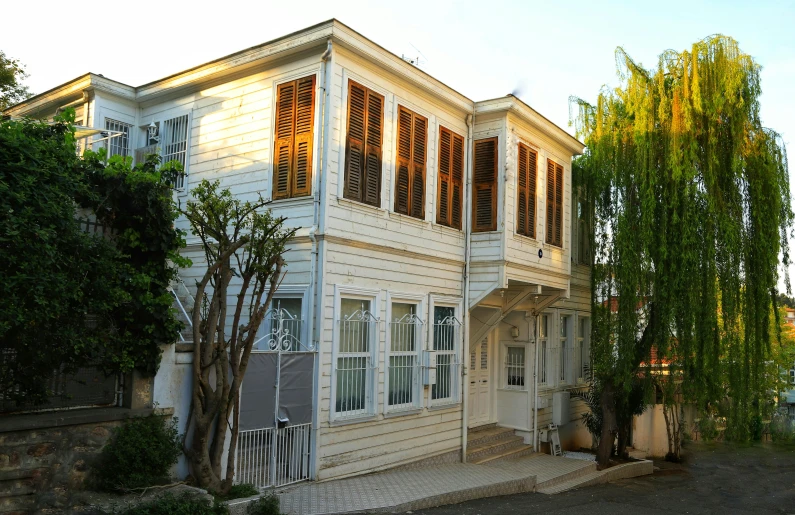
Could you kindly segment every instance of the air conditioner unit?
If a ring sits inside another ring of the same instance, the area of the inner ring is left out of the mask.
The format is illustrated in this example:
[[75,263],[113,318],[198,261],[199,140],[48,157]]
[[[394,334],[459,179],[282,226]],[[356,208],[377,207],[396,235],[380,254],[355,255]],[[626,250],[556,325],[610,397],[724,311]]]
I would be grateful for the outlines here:
[[561,392],[557,392],[553,393],[553,407],[552,420],[555,425],[560,426],[564,425],[570,422],[570,393],[565,391]]

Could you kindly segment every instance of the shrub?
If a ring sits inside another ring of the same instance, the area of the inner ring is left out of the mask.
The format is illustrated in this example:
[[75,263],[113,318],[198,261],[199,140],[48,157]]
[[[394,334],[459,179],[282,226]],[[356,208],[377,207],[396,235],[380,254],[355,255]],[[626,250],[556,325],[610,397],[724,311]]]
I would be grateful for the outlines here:
[[249,504],[247,510],[247,514],[252,515],[281,515],[279,498],[273,493],[271,492],[266,495],[264,495],[257,500]]
[[204,499],[193,497],[187,494],[179,497],[176,497],[170,494],[166,494],[154,501],[142,504],[122,512],[121,515],[228,515],[229,511],[226,505],[217,502],[211,505]]
[[181,441],[178,434],[176,417],[169,422],[164,417],[152,415],[148,417],[129,420],[115,430],[112,439],[102,450],[96,472],[99,487],[105,490],[113,491],[144,487],[164,482],[167,478],[170,467],[175,463],[182,452]]
[[215,498],[222,501],[255,496],[260,493],[258,488],[251,484],[234,484],[225,495],[215,495]]
[[775,442],[790,442],[795,441],[795,425],[789,418],[781,416],[774,416],[770,424],[770,428],[771,440]]
[[698,422],[698,429],[702,439],[705,441],[711,441],[715,439],[718,435],[717,425],[715,420],[710,417],[702,417]]

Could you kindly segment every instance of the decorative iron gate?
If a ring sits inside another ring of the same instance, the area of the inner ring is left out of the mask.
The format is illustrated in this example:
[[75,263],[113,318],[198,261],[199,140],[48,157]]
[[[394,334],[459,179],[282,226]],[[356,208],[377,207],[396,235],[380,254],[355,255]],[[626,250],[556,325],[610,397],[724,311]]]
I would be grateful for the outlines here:
[[241,392],[240,427],[235,459],[235,483],[249,483],[261,488],[279,486],[309,479],[312,449],[312,433],[313,387],[316,350],[308,341],[301,317],[278,306],[267,313],[263,321],[264,335],[257,341],[250,357]]

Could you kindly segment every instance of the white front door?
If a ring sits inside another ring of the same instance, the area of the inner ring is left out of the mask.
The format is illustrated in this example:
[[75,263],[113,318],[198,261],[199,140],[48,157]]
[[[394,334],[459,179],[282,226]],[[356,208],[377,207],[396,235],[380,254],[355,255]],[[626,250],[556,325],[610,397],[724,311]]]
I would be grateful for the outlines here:
[[473,427],[491,422],[490,403],[490,368],[491,364],[488,337],[484,337],[481,342],[470,344],[469,379],[469,427]]

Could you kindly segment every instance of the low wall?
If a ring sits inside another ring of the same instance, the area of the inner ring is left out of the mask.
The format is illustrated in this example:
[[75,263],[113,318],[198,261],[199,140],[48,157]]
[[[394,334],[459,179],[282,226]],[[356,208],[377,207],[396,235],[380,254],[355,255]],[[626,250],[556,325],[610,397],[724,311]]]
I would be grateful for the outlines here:
[[[127,418],[151,415],[155,411],[150,409],[102,408],[19,415],[5,416],[0,424],[0,513],[70,513],[85,503],[82,490],[88,485],[92,466],[113,430]],[[162,409],[161,414],[169,415],[170,411]]]
[[[642,415],[633,418],[632,446],[637,450],[643,451],[647,457],[664,457],[668,452],[668,440],[662,404],[656,404],[648,408]],[[684,405],[683,432],[689,432],[693,426],[695,407],[691,405]]]

